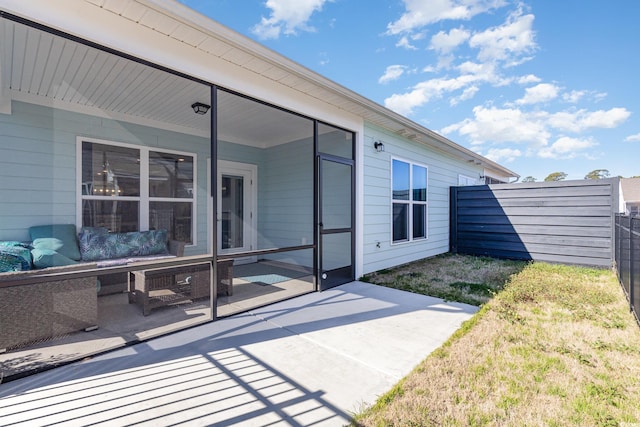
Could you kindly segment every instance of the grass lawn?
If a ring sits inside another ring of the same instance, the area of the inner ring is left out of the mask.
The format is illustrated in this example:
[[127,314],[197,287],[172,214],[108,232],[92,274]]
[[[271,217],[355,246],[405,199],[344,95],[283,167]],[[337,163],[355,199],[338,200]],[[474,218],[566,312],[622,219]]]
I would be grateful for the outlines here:
[[481,310],[439,349],[430,355],[371,408],[356,416],[355,426],[482,426],[486,425],[541,426],[640,426],[640,328],[629,311],[627,302],[613,271],[539,263],[527,263],[452,255],[446,255],[376,273],[363,278],[370,282],[482,306]]

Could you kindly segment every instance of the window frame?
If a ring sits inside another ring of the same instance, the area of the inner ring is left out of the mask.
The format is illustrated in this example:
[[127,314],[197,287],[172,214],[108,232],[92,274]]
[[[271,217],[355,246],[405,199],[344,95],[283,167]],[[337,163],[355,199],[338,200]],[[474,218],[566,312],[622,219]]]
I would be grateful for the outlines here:
[[[428,219],[429,215],[429,167],[425,164],[398,157],[390,157],[390,179],[391,183],[390,190],[390,239],[391,245],[399,245],[417,242],[427,241],[429,237],[429,223]],[[394,176],[393,169],[394,161],[401,162],[409,165],[409,200],[395,199],[393,194],[394,188]],[[394,240],[394,204],[404,204],[408,206],[407,239],[399,240]],[[424,168],[426,173],[426,194],[425,201],[419,201],[413,200],[414,189],[413,186],[413,176],[414,166]],[[413,216],[414,206],[419,205],[425,206],[425,212],[424,237],[413,237],[414,229]]]
[[[140,232],[149,230],[150,220],[150,203],[155,202],[170,202],[191,203],[192,220],[191,225],[191,242],[187,243],[187,247],[197,246],[197,153],[168,149],[161,147],[142,145],[78,136],[76,136],[76,225],[79,230],[82,226],[83,217],[82,206],[84,200],[108,200],[138,201],[138,220]],[[138,150],[140,155],[140,196],[103,196],[83,195],[82,168],[82,146],[83,142],[133,149]],[[150,197],[149,192],[150,162],[150,152],[163,153],[193,157],[193,191],[190,198]]]

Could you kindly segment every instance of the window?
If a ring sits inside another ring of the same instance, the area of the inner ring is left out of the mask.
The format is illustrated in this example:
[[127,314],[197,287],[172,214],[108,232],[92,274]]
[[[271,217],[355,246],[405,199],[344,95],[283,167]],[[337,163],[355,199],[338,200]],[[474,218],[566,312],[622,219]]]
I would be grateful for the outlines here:
[[112,232],[124,232],[154,229],[166,229],[170,239],[193,243],[194,210],[195,198],[195,155],[191,154],[165,151],[153,148],[82,140],[79,144],[81,152],[81,174],[82,226],[95,227],[105,227]]
[[465,175],[460,174],[459,176],[458,174],[458,186],[469,186],[476,185],[476,179]]
[[427,238],[427,167],[394,159],[392,163],[392,214],[393,218],[392,225],[392,237],[394,243],[405,242]]
[[490,184],[503,184],[508,182],[497,178],[489,177],[491,176],[486,176],[485,179],[485,184],[489,185]]

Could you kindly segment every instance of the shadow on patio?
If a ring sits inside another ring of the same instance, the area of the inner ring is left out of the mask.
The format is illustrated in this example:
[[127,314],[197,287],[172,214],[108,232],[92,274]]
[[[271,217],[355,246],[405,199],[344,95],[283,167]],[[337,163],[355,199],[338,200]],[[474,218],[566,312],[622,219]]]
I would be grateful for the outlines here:
[[230,425],[247,423],[251,425],[342,425],[348,422],[350,415],[386,391],[447,338],[477,310],[473,307],[359,282],[354,282],[325,292],[309,294],[270,306],[115,351],[84,362],[66,366],[6,384],[0,390],[0,407],[5,425],[47,424],[57,422],[120,425],[139,423],[153,425],[185,424],[196,425]]

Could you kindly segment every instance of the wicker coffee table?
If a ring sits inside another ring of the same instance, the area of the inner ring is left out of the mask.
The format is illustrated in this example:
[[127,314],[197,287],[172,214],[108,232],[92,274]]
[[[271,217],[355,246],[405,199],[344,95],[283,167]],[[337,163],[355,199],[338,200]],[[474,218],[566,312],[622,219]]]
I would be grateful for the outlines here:
[[[129,281],[129,302],[138,304],[142,308],[144,317],[148,315],[151,309],[210,297],[210,263],[201,263],[196,264],[174,267],[168,267],[135,271],[130,272]],[[233,294],[233,260],[222,260],[217,262],[217,269],[218,295],[225,294],[229,296]]]
[[141,307],[144,316],[148,316],[152,309],[209,297],[210,281],[210,263],[205,263],[191,265],[142,270],[130,272],[129,295],[129,303],[135,303]]

